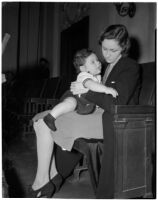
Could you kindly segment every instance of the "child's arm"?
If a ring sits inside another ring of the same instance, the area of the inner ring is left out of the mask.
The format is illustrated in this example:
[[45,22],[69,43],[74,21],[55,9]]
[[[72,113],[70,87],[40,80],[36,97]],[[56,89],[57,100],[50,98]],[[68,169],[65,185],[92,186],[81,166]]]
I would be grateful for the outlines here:
[[83,83],[85,87],[92,91],[102,93],[110,94],[114,97],[116,98],[117,95],[118,97],[118,94],[116,90],[110,87],[108,87],[100,83],[96,82],[91,79],[86,79],[88,80],[84,81],[84,83]]

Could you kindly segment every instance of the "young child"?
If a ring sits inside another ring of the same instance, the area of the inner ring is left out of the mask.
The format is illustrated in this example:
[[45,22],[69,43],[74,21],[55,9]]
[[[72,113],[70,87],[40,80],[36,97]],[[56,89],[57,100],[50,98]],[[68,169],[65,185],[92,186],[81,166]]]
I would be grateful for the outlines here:
[[[108,87],[104,86],[106,85],[101,84],[101,78],[100,74],[101,70],[101,64],[96,55],[93,51],[86,49],[82,49],[75,54],[73,63],[75,67],[79,73],[77,77],[77,82],[82,82],[83,86],[83,90],[84,89],[86,93],[89,90],[101,93],[111,94],[115,99],[118,94],[116,90],[112,88]],[[55,121],[57,117],[68,112],[75,111],[73,110],[78,109],[78,103],[81,103],[83,98],[82,99],[82,95],[74,95],[70,92],[69,91],[69,96],[65,97],[62,102],[61,102],[54,107],[43,119],[44,121],[47,125],[52,131],[56,131]],[[83,101],[84,106],[86,106],[85,102]]]

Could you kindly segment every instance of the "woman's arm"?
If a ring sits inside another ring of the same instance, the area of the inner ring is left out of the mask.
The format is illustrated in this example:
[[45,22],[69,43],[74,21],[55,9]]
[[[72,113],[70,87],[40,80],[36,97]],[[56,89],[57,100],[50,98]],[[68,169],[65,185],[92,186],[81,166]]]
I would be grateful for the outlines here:
[[107,95],[102,93],[92,92],[94,91],[89,91],[86,95],[86,99],[98,105],[105,110],[109,110],[111,105],[115,104],[122,105],[127,105],[129,102],[133,97],[134,93],[139,86],[139,65],[134,63],[129,63],[129,62],[124,66],[120,66],[121,69],[118,75],[115,74],[116,79],[115,80],[115,87],[118,92],[119,96],[116,99],[111,96],[112,95]]
[[115,99],[118,94],[116,90],[110,87],[108,87],[91,79],[88,79],[84,81],[83,85],[90,90],[94,92],[104,93],[107,94],[111,94],[114,98],[115,96]]
[[[86,95],[86,99],[90,101],[91,102],[92,102],[100,107],[105,110],[110,110],[110,106],[111,104],[115,104],[115,100],[117,100],[110,95],[108,95],[104,93],[92,92],[94,91],[89,90],[89,91]],[[81,94],[85,94],[87,92],[84,92],[82,88],[83,88],[83,84],[80,82],[74,81],[76,82],[72,82],[70,87],[70,91],[75,95]]]

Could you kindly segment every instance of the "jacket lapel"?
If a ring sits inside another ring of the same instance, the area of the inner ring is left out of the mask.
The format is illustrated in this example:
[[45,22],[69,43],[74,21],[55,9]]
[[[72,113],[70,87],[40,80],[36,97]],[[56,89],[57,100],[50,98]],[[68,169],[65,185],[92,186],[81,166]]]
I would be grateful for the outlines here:
[[111,85],[112,82],[115,82],[117,77],[120,70],[120,65],[121,67],[120,62],[120,60],[123,58],[121,58],[115,65],[107,78],[105,85],[106,84],[110,85],[109,84]]

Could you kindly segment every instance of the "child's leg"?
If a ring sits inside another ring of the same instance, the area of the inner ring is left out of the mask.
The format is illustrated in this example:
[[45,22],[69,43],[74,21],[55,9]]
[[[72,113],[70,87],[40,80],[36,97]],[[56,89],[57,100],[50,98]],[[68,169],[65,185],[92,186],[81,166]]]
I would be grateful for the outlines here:
[[55,119],[61,115],[65,113],[70,112],[74,110],[75,110],[76,106],[77,106],[77,102],[75,98],[73,97],[67,97],[67,98],[62,101],[62,102],[58,104],[52,109],[50,113]]
[[64,101],[58,104],[52,109],[50,113],[43,118],[44,121],[51,130],[56,131],[55,123],[54,123],[56,118],[65,113],[72,111],[76,108],[77,104],[77,102],[75,98],[73,97],[67,97],[67,98],[63,100]]

